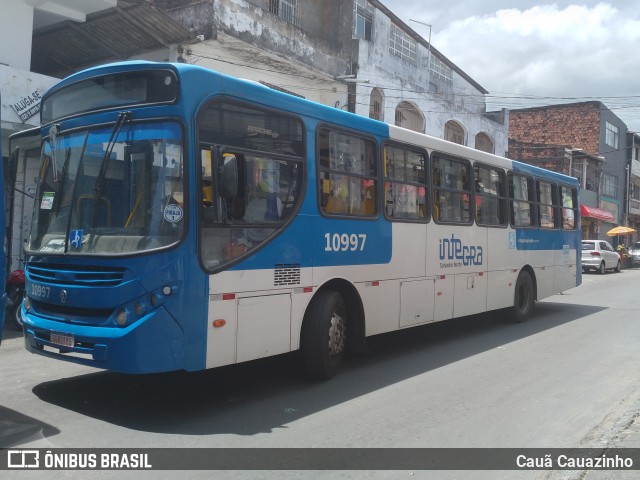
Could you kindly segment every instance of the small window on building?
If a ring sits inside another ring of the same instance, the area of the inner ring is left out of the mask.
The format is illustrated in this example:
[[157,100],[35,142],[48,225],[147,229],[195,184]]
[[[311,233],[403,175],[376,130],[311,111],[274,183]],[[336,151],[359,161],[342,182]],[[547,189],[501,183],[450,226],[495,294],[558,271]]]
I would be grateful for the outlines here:
[[414,65],[417,65],[416,48],[416,42],[402,30],[394,25],[391,25],[390,35],[389,52],[395,56]]
[[602,179],[602,194],[610,197],[617,198],[618,194],[618,177],[610,174],[604,173]]
[[382,108],[383,102],[383,97],[382,93],[378,88],[374,88],[371,93],[370,102],[370,106],[369,117],[376,120],[383,121],[383,112]]
[[471,167],[469,162],[435,156],[433,162],[432,180],[434,195],[434,219],[440,223],[457,223],[470,224],[473,220],[470,209],[470,199],[472,195],[471,186]]
[[490,137],[486,134],[481,132],[476,135],[475,140],[475,148],[478,150],[490,153],[494,153],[494,146],[493,142]]
[[476,221],[478,225],[503,226],[507,225],[508,218],[507,213],[507,200],[506,177],[504,171],[488,167],[476,165],[474,169],[475,192],[476,198]]
[[402,102],[396,107],[395,118],[395,125],[415,131],[424,134],[425,122],[424,116],[416,106],[408,102]]
[[513,174],[509,176],[509,188],[511,208],[511,222],[514,227],[530,227],[535,226],[535,214],[534,183],[532,178],[520,175]]
[[423,153],[396,146],[387,145],[384,149],[385,191],[385,213],[388,218],[404,220],[427,220],[425,173],[425,167],[426,159]]
[[374,8],[365,0],[354,0],[354,36],[368,41],[372,41],[373,24]]
[[319,161],[319,194],[321,211],[326,214],[333,215],[346,215],[370,217],[377,215],[377,202],[376,198],[377,184],[376,150],[374,141],[365,139],[349,134],[326,129],[321,129],[318,135]]
[[269,12],[279,17],[283,20],[294,25],[299,26],[299,15],[298,0],[269,0]]
[[465,145],[465,134],[464,130],[457,122],[453,121],[448,121],[445,125],[445,140],[458,144]]
[[430,56],[429,64],[432,81],[441,82],[448,84],[452,84],[453,80],[452,77],[452,69],[436,56],[432,52]]
[[618,148],[619,131],[618,127],[606,121],[606,136],[605,140],[606,144],[615,148]]

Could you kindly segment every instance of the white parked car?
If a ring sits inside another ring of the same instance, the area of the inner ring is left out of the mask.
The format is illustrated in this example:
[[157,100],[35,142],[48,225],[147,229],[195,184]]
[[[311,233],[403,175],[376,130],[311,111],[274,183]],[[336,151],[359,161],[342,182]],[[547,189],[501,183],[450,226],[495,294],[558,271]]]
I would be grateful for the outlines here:
[[633,266],[637,266],[640,265],[640,242],[635,242],[628,251],[628,252],[631,256],[633,264]]
[[612,269],[618,273],[621,269],[621,260],[620,256],[607,241],[601,240],[582,240],[582,268],[583,272],[587,270],[594,270],[603,275],[606,270]]

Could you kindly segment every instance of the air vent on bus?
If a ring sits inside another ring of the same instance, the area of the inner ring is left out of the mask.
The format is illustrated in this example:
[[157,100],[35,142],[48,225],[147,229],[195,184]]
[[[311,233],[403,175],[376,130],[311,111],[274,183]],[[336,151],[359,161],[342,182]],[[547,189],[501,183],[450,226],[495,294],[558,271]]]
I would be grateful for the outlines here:
[[301,272],[299,264],[276,264],[274,271],[274,286],[291,286],[300,284],[300,280]]
[[109,286],[115,286],[120,284],[124,277],[125,268],[96,266],[74,265],[63,265],[43,264],[38,263],[27,265],[27,273],[30,279],[34,281],[64,285],[92,286],[96,287]]

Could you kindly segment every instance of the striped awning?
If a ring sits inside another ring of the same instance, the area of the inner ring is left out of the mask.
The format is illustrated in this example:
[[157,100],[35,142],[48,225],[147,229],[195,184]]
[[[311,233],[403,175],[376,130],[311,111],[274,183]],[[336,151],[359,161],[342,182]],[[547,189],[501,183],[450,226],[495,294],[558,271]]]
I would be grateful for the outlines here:
[[607,210],[591,206],[580,205],[581,215],[584,217],[590,217],[599,220],[607,222],[615,222],[613,214]]

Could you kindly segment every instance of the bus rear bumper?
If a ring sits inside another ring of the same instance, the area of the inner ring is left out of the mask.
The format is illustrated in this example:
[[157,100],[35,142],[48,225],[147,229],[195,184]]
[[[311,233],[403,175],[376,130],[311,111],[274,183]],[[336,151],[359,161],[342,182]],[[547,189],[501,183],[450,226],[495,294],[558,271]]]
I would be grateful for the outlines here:
[[30,352],[83,365],[124,373],[156,373],[184,369],[184,336],[181,328],[167,312],[161,308],[127,327],[102,327],[71,324],[35,317],[23,311],[25,348]]

